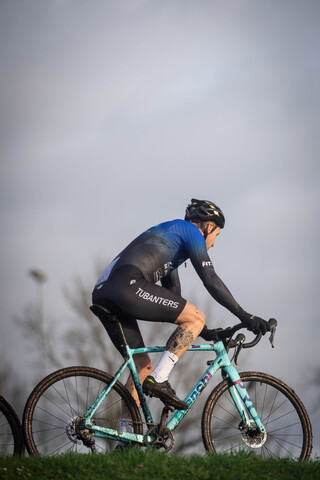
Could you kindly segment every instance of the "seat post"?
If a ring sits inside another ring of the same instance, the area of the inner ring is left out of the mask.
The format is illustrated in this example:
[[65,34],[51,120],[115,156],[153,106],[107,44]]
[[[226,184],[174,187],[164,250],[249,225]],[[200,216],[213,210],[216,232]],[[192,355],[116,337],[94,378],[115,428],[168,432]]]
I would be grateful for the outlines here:
[[125,353],[126,353],[125,347],[128,346],[126,338],[124,334],[123,328],[121,322],[118,318],[119,317],[115,316],[115,321],[119,330],[122,341],[121,347],[123,348]]

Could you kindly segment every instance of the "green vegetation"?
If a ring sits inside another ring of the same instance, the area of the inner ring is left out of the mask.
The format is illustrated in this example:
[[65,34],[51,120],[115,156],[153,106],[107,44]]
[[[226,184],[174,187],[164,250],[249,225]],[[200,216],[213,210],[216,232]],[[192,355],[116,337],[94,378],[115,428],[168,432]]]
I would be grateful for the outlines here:
[[320,461],[298,462],[287,460],[262,460],[252,455],[243,454],[231,455],[194,455],[188,456],[168,455],[150,450],[144,451],[132,449],[103,455],[84,455],[70,454],[63,456],[45,458],[37,457],[0,457],[0,480],[69,480],[80,480],[117,479],[132,480],[142,479],[151,480],[160,479],[185,480],[191,478],[198,480],[206,479],[223,480],[239,479],[243,480],[266,479],[301,480],[305,479],[316,480],[320,478]]

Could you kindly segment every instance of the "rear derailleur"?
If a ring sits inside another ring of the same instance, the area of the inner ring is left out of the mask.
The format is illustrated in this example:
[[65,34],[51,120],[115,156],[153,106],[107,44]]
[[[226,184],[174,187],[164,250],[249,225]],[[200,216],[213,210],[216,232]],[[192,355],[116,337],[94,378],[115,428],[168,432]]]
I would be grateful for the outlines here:
[[95,441],[92,432],[85,427],[86,418],[82,417],[72,417],[66,427],[66,433],[68,437],[73,443],[78,444],[82,444],[88,448],[90,448],[92,453],[96,453]]

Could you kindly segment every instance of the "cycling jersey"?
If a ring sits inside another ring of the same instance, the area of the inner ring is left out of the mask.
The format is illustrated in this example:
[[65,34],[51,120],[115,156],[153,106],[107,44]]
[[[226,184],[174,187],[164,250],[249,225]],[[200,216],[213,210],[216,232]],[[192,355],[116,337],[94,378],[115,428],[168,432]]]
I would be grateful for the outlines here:
[[[129,266],[136,267],[141,273],[143,278],[149,282],[154,284],[160,280],[163,286],[180,293],[179,281],[176,269],[189,258],[206,288],[215,300],[241,319],[244,312],[215,271],[207,251],[205,240],[199,229],[193,224],[184,220],[177,219],[156,225],[143,233],[130,243],[111,263],[102,274],[95,287],[96,292],[105,285],[120,267]],[[140,291],[136,289],[136,295],[155,303],[153,294],[139,287]],[[160,317],[159,321],[163,321]]]

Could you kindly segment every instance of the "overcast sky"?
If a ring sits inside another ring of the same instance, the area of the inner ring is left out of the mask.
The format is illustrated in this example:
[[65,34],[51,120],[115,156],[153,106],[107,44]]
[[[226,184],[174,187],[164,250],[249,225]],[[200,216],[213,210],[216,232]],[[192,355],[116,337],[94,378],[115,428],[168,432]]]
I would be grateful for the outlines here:
[[[226,226],[210,255],[217,271],[243,308],[257,315],[278,318],[277,349],[258,355],[256,369],[269,371],[293,386],[307,376],[307,367],[319,366],[319,165],[320,1],[156,0],[2,0],[0,4],[0,117],[1,179],[0,228],[1,232],[1,359],[18,370],[22,359],[12,347],[21,341],[13,320],[36,295],[36,286],[28,275],[29,268],[41,268],[48,276],[45,307],[51,318],[60,317],[69,309],[63,294],[64,285],[72,284],[75,275],[93,279],[95,261],[101,258],[101,268],[141,231],[161,221],[183,217],[185,208],[191,197],[210,199],[222,208],[226,216]],[[182,271],[183,295],[204,309],[209,297],[190,266]],[[233,324],[237,320],[226,311],[215,307],[217,317],[208,319],[209,326]]]

